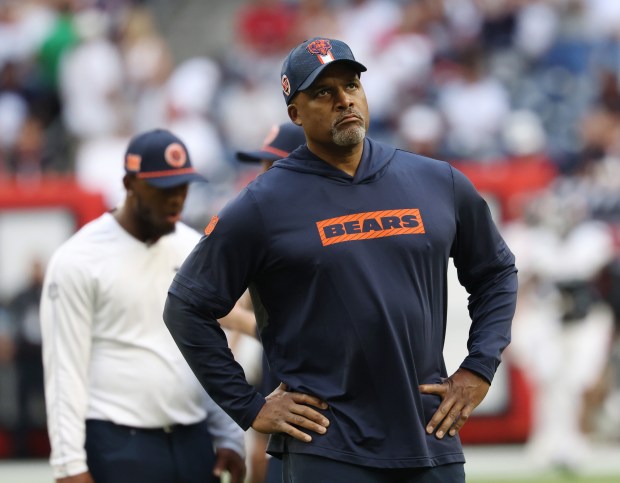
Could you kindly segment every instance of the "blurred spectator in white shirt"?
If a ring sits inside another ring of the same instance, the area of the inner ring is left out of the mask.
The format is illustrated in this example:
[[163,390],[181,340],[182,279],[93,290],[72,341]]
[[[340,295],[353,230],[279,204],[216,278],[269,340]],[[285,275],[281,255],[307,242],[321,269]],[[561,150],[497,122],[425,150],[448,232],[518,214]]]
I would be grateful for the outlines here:
[[127,82],[126,90],[127,102],[131,104],[132,110],[132,131],[139,132],[155,129],[161,125],[166,117],[166,84],[174,68],[174,60],[169,43],[161,34],[156,26],[152,11],[144,6],[133,6],[125,11],[120,24],[120,32],[119,45],[122,56]]
[[76,14],[75,21],[80,40],[79,44],[64,55],[60,70],[60,87],[63,105],[63,119],[70,133],[79,139],[107,135],[118,132],[126,122],[125,111],[126,106],[122,95],[125,83],[124,67],[118,47],[109,40],[110,19],[103,10],[88,9]]
[[486,73],[484,62],[484,53],[480,44],[462,47],[458,54],[458,71],[456,77],[448,80],[439,92],[438,105],[446,121],[448,129],[448,150],[456,157],[471,159],[476,158],[480,160],[496,157],[501,151],[499,140],[499,132],[511,109],[508,91],[500,82]]
[[350,0],[342,8],[336,11],[339,20],[341,35],[339,39],[350,45],[355,52],[357,60],[368,67],[369,72],[374,70],[373,57],[379,44],[386,34],[396,29],[401,22],[402,14],[401,6],[396,2],[389,0]]
[[434,42],[429,32],[434,24],[441,16],[442,12],[436,5],[426,1],[412,2],[402,8],[401,15],[393,30],[381,31],[382,37],[377,39],[376,44],[367,46],[367,64],[373,64],[363,75],[364,87],[373,116],[374,128],[378,122],[387,126],[403,106],[424,95],[429,86],[435,52]]
[[420,155],[437,159],[441,159],[441,145],[445,128],[439,112],[434,108],[426,105],[418,104],[414,104],[406,109],[398,118],[397,131],[398,138],[397,143],[402,148]]
[[609,362],[613,325],[613,315],[596,290],[594,282],[599,273],[613,257],[613,238],[608,226],[602,222],[589,219],[584,199],[579,192],[571,189],[568,195],[560,185],[555,190],[536,199],[529,206],[527,218],[507,226],[504,231],[504,236],[520,261],[520,295],[514,323],[512,353],[521,364],[533,385],[535,398],[533,430],[527,447],[534,463],[542,467],[553,467],[576,472],[587,459],[591,440],[582,426],[584,412],[587,408],[587,393],[598,384]]

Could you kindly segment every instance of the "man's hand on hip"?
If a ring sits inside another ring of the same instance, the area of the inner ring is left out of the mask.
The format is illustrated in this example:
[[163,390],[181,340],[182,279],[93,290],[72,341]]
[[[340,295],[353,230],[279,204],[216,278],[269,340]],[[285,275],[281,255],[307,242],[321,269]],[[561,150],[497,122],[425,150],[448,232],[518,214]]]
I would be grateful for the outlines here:
[[482,401],[488,392],[490,385],[485,379],[466,369],[460,368],[440,384],[424,384],[419,386],[420,392],[426,394],[436,394],[442,398],[442,402],[426,427],[427,433],[431,434],[435,432],[437,438],[442,439],[447,432],[450,436],[455,436],[465,423],[474,410]]
[[297,428],[303,428],[321,434],[325,434],[330,421],[310,406],[322,409],[327,409],[327,404],[318,398],[310,395],[287,391],[285,384],[280,384],[266,399],[266,403],[258,414],[252,425],[253,429],[262,433],[285,433],[303,442],[308,442],[312,440],[311,436]]

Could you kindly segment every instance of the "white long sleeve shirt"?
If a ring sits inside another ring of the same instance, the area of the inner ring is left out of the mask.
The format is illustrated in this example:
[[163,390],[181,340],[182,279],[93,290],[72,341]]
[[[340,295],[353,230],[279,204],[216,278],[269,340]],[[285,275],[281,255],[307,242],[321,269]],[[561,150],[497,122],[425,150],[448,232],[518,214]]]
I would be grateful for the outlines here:
[[161,238],[151,246],[139,241],[123,229],[110,213],[106,213],[82,228],[58,249],[52,257],[45,278],[41,307],[46,403],[51,450],[50,460],[55,479],[87,471],[85,449],[85,419],[97,419],[139,428],[152,428],[175,424],[192,424],[207,418],[215,446],[231,448],[244,457],[244,432],[209,397],[197,381],[175,344],[162,319],[166,295],[174,274],[200,237],[199,233],[178,222],[175,232]]

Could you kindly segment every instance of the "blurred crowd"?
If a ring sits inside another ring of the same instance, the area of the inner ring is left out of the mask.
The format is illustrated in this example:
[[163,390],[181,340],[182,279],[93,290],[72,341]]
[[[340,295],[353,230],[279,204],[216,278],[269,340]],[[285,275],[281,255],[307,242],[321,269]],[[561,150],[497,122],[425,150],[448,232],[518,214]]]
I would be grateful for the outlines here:
[[[154,3],[125,0],[1,0],[0,5],[0,180],[34,187],[55,176],[74,176],[85,189],[101,191],[111,208],[121,199],[122,152],[131,134],[155,127],[166,127],[186,141],[193,163],[211,182],[191,189],[184,218],[201,230],[215,212],[258,172],[234,160],[234,151],[259,147],[270,126],[287,120],[280,87],[280,66],[290,48],[306,38],[320,35],[345,40],[368,70],[361,76],[372,115],[369,136],[480,173],[498,166],[518,167],[535,160],[554,174],[543,189],[523,190],[497,207],[499,221],[520,269],[521,295],[514,327],[514,341],[506,356],[524,369],[536,393],[536,422],[530,443],[533,451],[562,466],[578,465],[592,437],[620,442],[620,260],[620,1],[609,0],[248,0],[230,12],[229,48],[215,54],[176,59],[171,46],[175,36],[199,35],[200,18],[194,30],[162,34]],[[0,316],[0,365],[19,360],[18,327],[27,323],[8,299]]]

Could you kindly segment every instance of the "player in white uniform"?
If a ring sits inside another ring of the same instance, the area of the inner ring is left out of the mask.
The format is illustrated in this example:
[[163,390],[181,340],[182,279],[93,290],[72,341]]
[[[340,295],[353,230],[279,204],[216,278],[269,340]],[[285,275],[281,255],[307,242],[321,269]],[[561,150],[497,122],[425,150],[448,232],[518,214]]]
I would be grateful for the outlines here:
[[211,399],[197,381],[175,344],[162,319],[167,290],[177,269],[200,238],[200,234],[179,221],[189,182],[201,177],[192,169],[185,145],[169,131],[155,130],[134,137],[126,152],[124,185],[128,193],[123,205],[87,224],[57,250],[49,265],[45,280],[41,305],[46,401],[53,473],[58,482],[143,482],[156,483],[220,481],[213,475],[229,470],[233,483],[242,483],[245,473],[244,433]]

